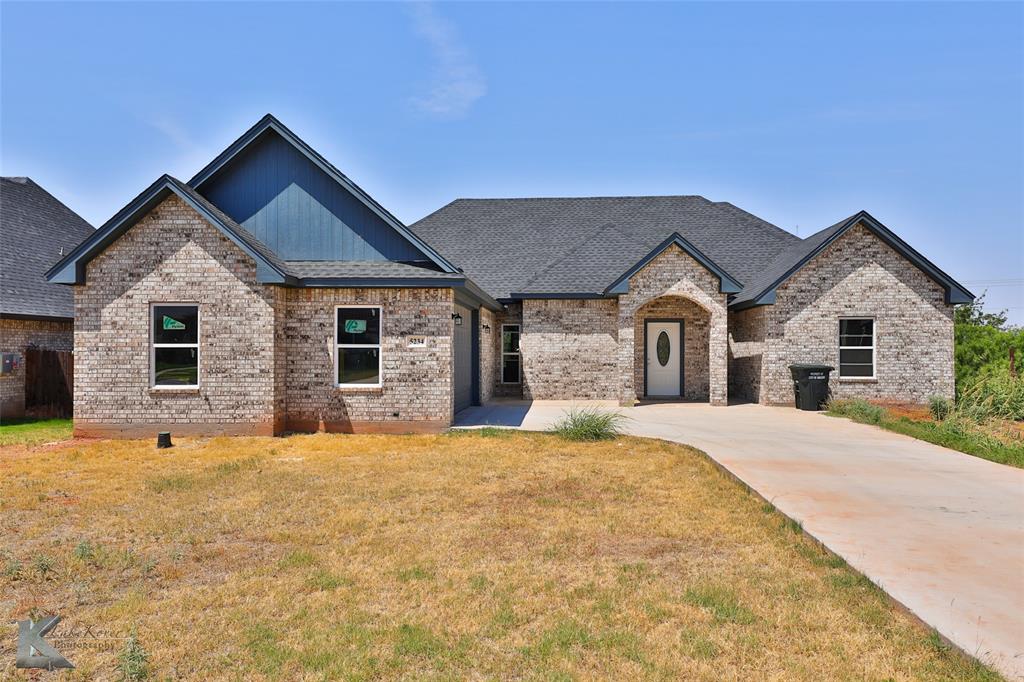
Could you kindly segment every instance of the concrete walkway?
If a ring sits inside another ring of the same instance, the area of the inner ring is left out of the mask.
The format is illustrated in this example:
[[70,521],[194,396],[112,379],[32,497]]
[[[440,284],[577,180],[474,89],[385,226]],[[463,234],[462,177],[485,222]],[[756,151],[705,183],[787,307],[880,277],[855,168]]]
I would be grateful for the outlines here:
[[[804,529],[957,645],[1014,679],[1024,680],[1024,470],[1004,466],[873,427],[814,413],[752,405],[718,407],[696,404],[659,404],[623,409],[608,403],[575,403],[619,409],[629,417],[628,432],[692,445],[704,451],[788,516],[801,522]],[[456,426],[498,425],[531,430],[546,430],[572,403],[554,402],[498,402],[459,413]]]

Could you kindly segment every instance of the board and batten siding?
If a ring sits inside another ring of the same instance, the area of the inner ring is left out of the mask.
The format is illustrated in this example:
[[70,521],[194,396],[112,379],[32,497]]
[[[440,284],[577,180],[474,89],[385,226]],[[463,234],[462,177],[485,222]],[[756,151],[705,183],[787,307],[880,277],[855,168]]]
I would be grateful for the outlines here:
[[269,131],[243,151],[212,179],[201,186],[200,192],[285,260],[422,261],[428,258],[372,210],[276,133]]

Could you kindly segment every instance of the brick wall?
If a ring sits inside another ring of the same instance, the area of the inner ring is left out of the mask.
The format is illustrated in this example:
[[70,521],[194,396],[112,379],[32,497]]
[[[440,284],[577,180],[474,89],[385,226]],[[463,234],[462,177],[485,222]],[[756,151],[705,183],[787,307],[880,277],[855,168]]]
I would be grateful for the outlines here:
[[[287,421],[289,429],[306,430],[316,427],[321,419],[328,430],[373,430],[382,431],[437,430],[450,424],[453,403],[452,344],[454,297],[451,289],[289,289],[287,293],[284,327]],[[377,388],[340,388],[335,386],[334,353],[335,306],[347,304],[382,305],[381,369],[383,386]],[[422,347],[408,347],[411,336],[424,336],[426,345]]]
[[47,350],[66,351],[73,351],[73,323],[66,321],[47,321],[8,319],[0,319],[0,352],[18,354],[18,364],[14,372],[10,374],[0,375],[0,417],[5,419],[23,417],[25,409],[25,348],[31,346]]
[[[145,436],[162,427],[178,432],[271,433],[280,396],[275,394],[275,296],[273,288],[255,284],[255,262],[182,201],[172,195],[88,264],[85,284],[75,287],[75,420],[77,433]],[[169,390],[150,388],[150,304],[156,302],[196,302],[200,309],[200,385],[199,389]]]
[[728,315],[729,335],[729,393],[730,399],[749,402],[757,402],[759,398],[766,323],[768,307],[760,306],[740,311],[730,311]]
[[496,383],[499,379],[497,375],[498,367],[496,356],[498,349],[496,337],[500,336],[500,327],[497,322],[498,317],[496,313],[486,308],[480,308],[479,322],[480,326],[479,334],[480,364],[480,399],[483,404],[489,401],[494,395]]
[[708,356],[708,398],[712,404],[723,405],[727,403],[728,359],[728,328],[726,302],[727,296],[719,291],[719,281],[715,276],[678,246],[673,246],[661,253],[630,279],[628,292],[619,297],[618,324],[619,398],[622,403],[631,403],[643,394],[642,367],[637,371],[637,357],[642,358],[642,349],[637,353],[637,346],[643,344],[642,333],[638,335],[637,314],[643,306],[662,296],[683,297],[702,307],[707,312]]
[[531,399],[615,399],[618,384],[617,341],[617,302],[613,299],[553,300],[525,300],[522,305],[523,323],[521,341],[524,387],[524,397]]
[[[834,396],[925,402],[931,395],[954,396],[953,339],[953,306],[944,303],[944,290],[931,279],[859,224],[841,237],[778,289],[776,305],[768,306],[761,378],[760,402],[792,404],[792,385],[788,365],[794,362],[824,362],[836,367],[830,386]],[[838,340],[839,317],[874,317],[876,340],[876,380],[841,381],[837,378],[839,361]]]

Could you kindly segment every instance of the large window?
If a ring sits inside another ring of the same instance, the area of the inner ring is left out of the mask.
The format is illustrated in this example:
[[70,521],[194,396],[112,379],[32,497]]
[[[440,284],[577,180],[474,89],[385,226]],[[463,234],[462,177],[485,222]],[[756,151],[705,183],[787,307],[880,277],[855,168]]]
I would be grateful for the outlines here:
[[871,379],[875,377],[875,324],[873,319],[867,318],[840,319],[839,342],[839,378]]
[[152,304],[151,385],[157,388],[196,388],[199,383],[199,307],[194,304]]
[[352,306],[336,308],[336,382],[338,386],[381,386],[381,308],[377,306]]
[[503,324],[502,329],[502,352],[501,356],[502,362],[502,383],[511,384],[518,384],[521,380],[520,333],[520,326],[516,324]]

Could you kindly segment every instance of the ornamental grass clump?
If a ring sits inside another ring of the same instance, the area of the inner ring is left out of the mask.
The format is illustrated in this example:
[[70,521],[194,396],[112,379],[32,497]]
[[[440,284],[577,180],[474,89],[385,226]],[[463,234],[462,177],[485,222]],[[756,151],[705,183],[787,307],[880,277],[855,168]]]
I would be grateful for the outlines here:
[[613,439],[622,433],[622,428],[627,417],[617,412],[611,412],[600,410],[596,408],[574,408],[567,411],[563,417],[553,425],[552,432],[566,440],[575,441],[596,441]]
[[846,417],[862,423],[875,424],[880,424],[885,416],[885,410],[881,406],[875,405],[863,399],[831,400],[827,406],[828,412],[833,415]]

